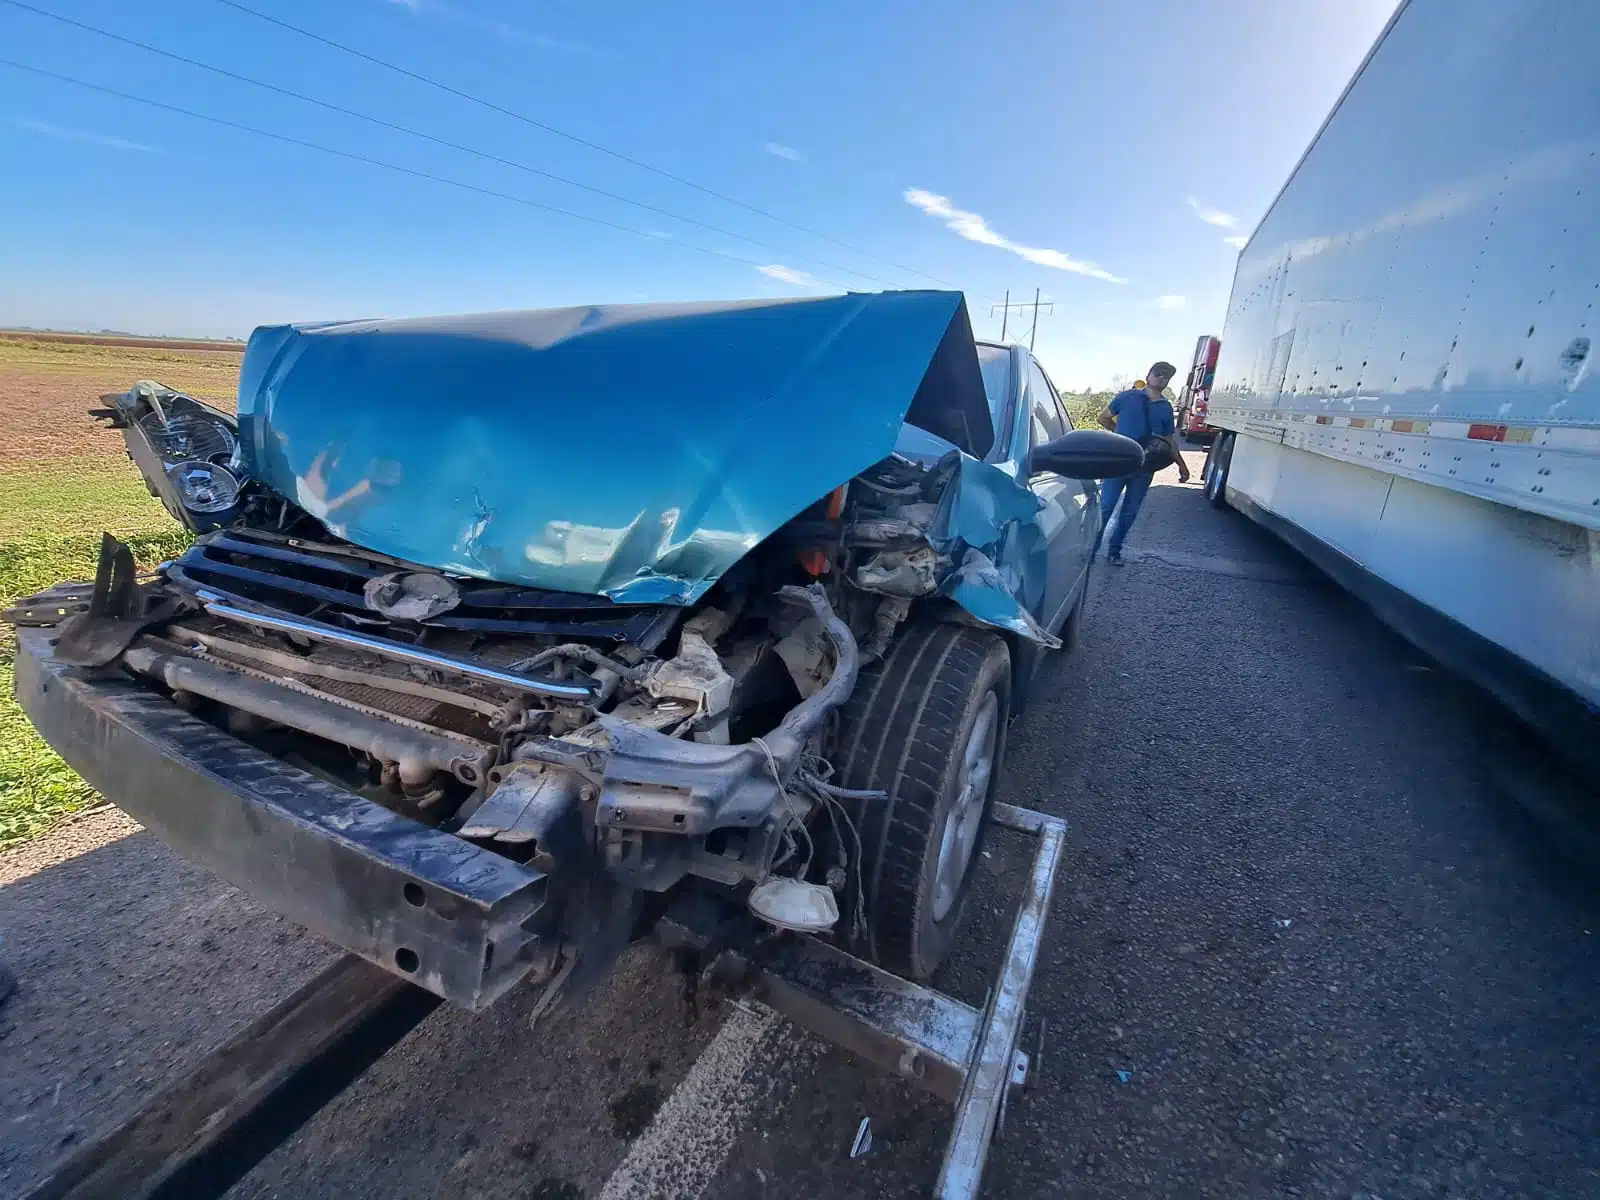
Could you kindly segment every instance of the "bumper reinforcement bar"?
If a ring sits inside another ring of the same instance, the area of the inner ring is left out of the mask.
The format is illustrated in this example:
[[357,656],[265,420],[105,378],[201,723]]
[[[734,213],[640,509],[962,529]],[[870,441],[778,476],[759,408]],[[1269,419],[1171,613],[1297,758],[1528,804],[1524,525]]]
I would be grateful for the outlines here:
[[187,858],[199,862],[264,905],[397,975],[463,1007],[479,1011],[521,979],[554,969],[554,948],[532,928],[546,896],[544,874],[407,818],[254,748],[179,708],[158,692],[124,677],[86,674],[59,664],[50,654],[51,629],[18,628],[16,696],[40,733],[86,780]]

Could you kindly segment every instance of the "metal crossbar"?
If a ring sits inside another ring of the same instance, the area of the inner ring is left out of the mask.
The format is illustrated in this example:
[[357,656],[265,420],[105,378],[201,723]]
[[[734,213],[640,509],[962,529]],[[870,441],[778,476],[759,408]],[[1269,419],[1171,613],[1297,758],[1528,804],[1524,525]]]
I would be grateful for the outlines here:
[[982,1011],[928,987],[902,979],[813,938],[797,938],[760,962],[761,999],[800,1026],[918,1084],[955,1105],[955,1122],[934,1193],[940,1200],[966,1200],[977,1195],[984,1165],[1009,1088],[1025,1081],[1030,1064],[1017,1048],[1026,1004],[1065,840],[1066,823],[1058,817],[999,803],[992,812],[994,824],[1038,837],[1038,846],[1008,942],[998,981]]

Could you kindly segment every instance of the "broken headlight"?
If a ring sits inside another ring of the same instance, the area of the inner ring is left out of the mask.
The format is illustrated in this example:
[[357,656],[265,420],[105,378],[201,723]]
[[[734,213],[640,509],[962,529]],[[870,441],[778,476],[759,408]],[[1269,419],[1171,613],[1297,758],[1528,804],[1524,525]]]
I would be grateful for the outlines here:
[[185,461],[172,466],[166,474],[177,490],[180,502],[185,509],[193,513],[214,514],[231,509],[238,501],[240,486],[236,477],[225,466],[203,461]]
[[163,461],[173,464],[194,460],[225,460],[233,456],[237,443],[234,431],[220,419],[209,414],[180,414],[169,416],[153,411],[140,418],[139,426]]
[[236,423],[230,415],[170,388],[146,380],[124,393],[104,397],[112,407],[93,411],[121,429],[130,455],[153,493],[173,517],[198,534],[225,525],[238,506],[246,479],[241,467]]

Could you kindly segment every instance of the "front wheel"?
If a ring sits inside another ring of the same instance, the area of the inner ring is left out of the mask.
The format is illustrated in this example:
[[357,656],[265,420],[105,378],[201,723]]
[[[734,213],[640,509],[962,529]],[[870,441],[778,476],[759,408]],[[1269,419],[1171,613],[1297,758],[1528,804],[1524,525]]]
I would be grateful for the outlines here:
[[885,791],[884,799],[847,802],[862,842],[860,899],[865,899],[866,952],[885,969],[922,981],[930,977],[951,948],[971,874],[988,821],[995,776],[1003,757],[1009,711],[1011,668],[1008,650],[1000,636],[965,626],[933,624],[906,629],[885,658],[865,669],[842,715],[836,762],[839,782],[848,789]]

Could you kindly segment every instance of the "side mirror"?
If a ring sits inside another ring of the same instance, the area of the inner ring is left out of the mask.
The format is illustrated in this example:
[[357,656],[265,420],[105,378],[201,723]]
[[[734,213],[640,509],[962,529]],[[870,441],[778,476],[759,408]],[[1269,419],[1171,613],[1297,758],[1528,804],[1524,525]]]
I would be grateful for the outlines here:
[[1144,452],[1139,443],[1132,439],[1112,432],[1100,430],[1077,430],[1034,448],[1028,458],[1028,473],[1051,472],[1067,478],[1080,480],[1114,478],[1138,471],[1144,464]]

